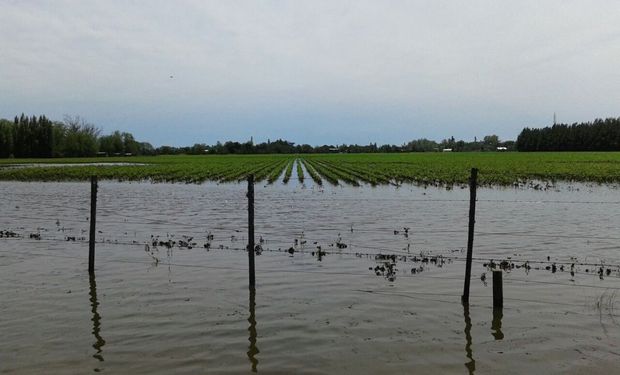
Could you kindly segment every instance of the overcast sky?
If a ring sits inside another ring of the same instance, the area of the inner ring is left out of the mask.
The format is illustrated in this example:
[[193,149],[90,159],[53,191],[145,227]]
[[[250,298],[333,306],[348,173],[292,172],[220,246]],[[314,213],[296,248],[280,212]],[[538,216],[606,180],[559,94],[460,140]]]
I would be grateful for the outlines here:
[[494,133],[502,139],[514,139],[524,126],[550,126],[555,111],[560,122],[572,122],[620,116],[620,1],[489,0],[449,1],[340,1],[336,0],[244,1],[16,1],[0,0],[0,117],[9,118],[21,113],[42,114],[61,120],[64,114],[78,114],[108,132],[117,129],[133,132],[136,138],[156,144],[181,145],[231,140],[284,138],[299,143],[397,143],[423,137],[439,140],[452,136],[468,140]]

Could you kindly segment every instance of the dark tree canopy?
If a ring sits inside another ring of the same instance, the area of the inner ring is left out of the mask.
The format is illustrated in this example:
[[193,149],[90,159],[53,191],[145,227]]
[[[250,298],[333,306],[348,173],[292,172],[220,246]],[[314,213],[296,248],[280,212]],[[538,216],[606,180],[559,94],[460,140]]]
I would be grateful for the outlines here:
[[44,116],[27,116],[23,114],[20,116],[16,116],[13,121],[0,119],[0,158],[16,157],[24,158],[77,157],[95,156],[100,150],[106,155],[124,155],[129,153],[133,155],[154,153],[153,147],[147,143],[140,143],[135,140],[132,134],[116,132],[109,136],[99,137],[100,130],[96,127],[77,116],[66,116],[63,122],[52,121]]
[[516,145],[518,151],[620,151],[620,118],[609,118],[605,119],[597,119],[592,122],[565,124],[559,124],[543,128],[525,128],[517,138]]

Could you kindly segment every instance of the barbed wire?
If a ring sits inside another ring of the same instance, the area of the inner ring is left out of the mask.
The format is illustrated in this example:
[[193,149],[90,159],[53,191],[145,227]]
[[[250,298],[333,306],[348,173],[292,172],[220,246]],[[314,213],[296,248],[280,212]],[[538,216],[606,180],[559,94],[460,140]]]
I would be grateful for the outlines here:
[[[617,268],[620,272],[620,264],[608,264],[604,262],[588,263],[574,261],[570,262],[519,259],[509,261],[518,264],[545,264],[582,266],[603,267],[607,269]],[[412,255],[401,255],[394,259],[406,262],[408,258],[410,262],[417,263],[424,262],[422,257],[426,258],[427,264],[430,258],[440,262],[447,261],[466,261],[465,257],[439,255],[433,254],[421,254],[417,260],[417,255]],[[350,252],[344,251],[332,251],[327,250],[321,251],[324,256],[331,255],[349,256],[373,258],[377,256],[384,256],[380,259],[396,254]],[[107,241],[96,241],[97,244],[108,245],[137,246],[144,248],[146,245],[151,246],[150,242],[146,241],[142,242],[135,241],[131,242],[109,240]],[[246,247],[234,247],[220,244],[209,249],[211,250],[218,251],[224,250],[239,251],[247,252]],[[489,268],[491,260],[487,258],[473,257],[472,261]],[[316,250],[295,249],[291,254],[309,254],[314,255],[320,252]],[[277,248],[279,249],[263,248],[260,252],[272,252],[287,253],[290,249]],[[44,240],[38,240],[34,239],[29,242],[34,243],[44,241],[68,242],[66,239],[55,239],[49,238]],[[571,268],[572,274],[597,275],[594,269],[590,272],[582,272]],[[87,244],[88,240],[70,240],[69,242]],[[506,259],[506,257],[498,256],[495,259]],[[510,271],[512,267],[508,266],[505,270]],[[610,273],[605,275],[610,278]],[[562,269],[558,274],[564,272]],[[534,268],[533,269],[538,270],[541,268]],[[179,248],[181,251],[185,248]]]
[[[267,233],[257,232],[257,243],[265,242],[265,249],[271,244],[282,245],[287,249],[292,247],[296,250],[320,248],[324,251],[329,251],[333,253],[345,253],[341,250],[332,252],[329,248],[336,247],[340,244],[347,244],[345,248],[357,249],[376,250],[370,253],[354,252],[361,255],[376,254],[383,252],[403,255],[424,254],[428,256],[441,255],[444,259],[461,260],[465,259],[454,255],[454,253],[465,251],[463,246],[437,249],[418,246],[410,242],[402,243],[400,247],[367,246],[349,241],[342,241],[342,238],[332,238],[331,241],[325,239],[313,238],[309,236],[298,237],[283,233]],[[516,263],[548,264],[565,265],[602,266],[608,267],[619,266],[612,264],[608,264],[606,261],[617,259],[606,257],[605,261],[591,262],[581,262],[571,257],[566,260],[558,258],[543,260],[538,260],[515,255],[485,253],[484,256],[473,257],[472,260],[483,261],[500,260],[504,259]],[[246,241],[244,230],[212,227],[203,233],[206,242],[215,242],[206,240],[209,232],[214,231],[227,231],[234,234],[230,236],[226,235],[222,238],[230,239],[231,242]],[[146,238],[139,241],[128,242],[118,241],[118,239],[109,239],[106,243],[114,242],[129,245],[151,243],[154,238],[158,239],[159,235],[151,235],[150,239]],[[218,236],[218,240],[214,243],[221,244],[226,243]],[[174,239],[175,235],[167,233],[166,238]],[[66,240],[66,235],[59,239],[47,238],[51,240]],[[183,235],[196,238],[196,234]],[[107,237],[102,233],[98,233],[99,237]],[[112,222],[116,224],[123,224],[127,222]],[[240,238],[235,237],[241,232]],[[27,236],[22,232],[21,237]],[[39,236],[41,231],[36,231]],[[86,223],[82,221],[75,221],[81,223]],[[137,232],[134,231],[134,239]],[[304,239],[305,243],[299,240]],[[83,235],[86,230],[82,230]],[[29,234],[34,234],[31,230]],[[62,231],[62,228],[56,230]]]

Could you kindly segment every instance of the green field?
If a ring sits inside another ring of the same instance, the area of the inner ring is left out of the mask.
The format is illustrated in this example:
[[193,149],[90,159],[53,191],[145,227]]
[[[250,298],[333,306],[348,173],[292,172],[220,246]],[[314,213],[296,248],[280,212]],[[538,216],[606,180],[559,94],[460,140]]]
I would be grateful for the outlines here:
[[[233,155],[128,157],[53,159],[0,159],[0,180],[39,181],[60,181],[85,180],[96,173],[101,179],[118,180],[145,180],[157,182],[176,182],[199,183],[205,181],[231,182],[245,179],[248,174],[254,174],[257,181],[276,182],[304,181],[313,180],[316,184],[371,185],[408,183],[449,186],[466,184],[472,167],[479,168],[479,180],[482,185],[495,185],[504,186],[537,180],[550,181],[577,181],[607,183],[620,182],[620,152],[497,153],[413,153],[391,154],[327,154],[305,155]],[[88,166],[17,168],[4,168],[9,164],[48,163],[94,163],[107,162],[142,163],[146,165],[124,166]]]

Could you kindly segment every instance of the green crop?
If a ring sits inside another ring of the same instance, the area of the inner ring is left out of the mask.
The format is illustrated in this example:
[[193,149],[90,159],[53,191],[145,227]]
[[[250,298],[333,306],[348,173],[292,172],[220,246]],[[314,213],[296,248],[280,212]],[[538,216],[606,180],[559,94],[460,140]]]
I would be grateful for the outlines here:
[[301,161],[300,159],[296,159],[295,163],[296,163],[297,174],[299,183],[302,183],[303,185],[304,179],[304,175]]
[[[92,175],[98,175],[100,179],[138,181],[199,183],[205,181],[233,182],[243,180],[250,174],[254,174],[257,181],[275,182],[283,175],[283,183],[288,183],[295,167],[299,182],[304,182],[304,169],[316,184],[323,183],[357,185],[364,183],[372,185],[409,183],[447,186],[467,184],[471,167],[479,168],[479,181],[481,185],[505,186],[530,182],[535,180],[550,181],[573,181],[607,183],[620,183],[620,152],[580,152],[514,153],[474,152],[470,153],[329,154],[295,155],[184,155],[174,156],[46,159],[0,159],[0,180],[48,181],[86,180]],[[107,162],[140,163],[141,165],[74,166],[60,167],[44,165],[48,164],[69,163],[74,164]],[[43,165],[30,168],[2,168],[12,164],[24,164],[35,163]]]
[[283,183],[286,184],[287,184],[290,179],[292,175],[294,160],[291,160],[287,162],[287,164],[285,174],[283,179]]

